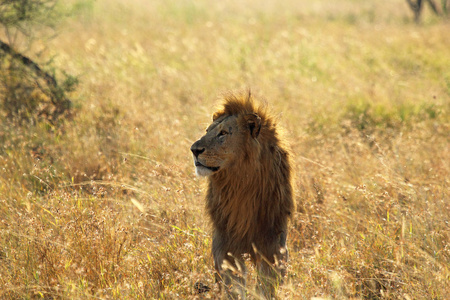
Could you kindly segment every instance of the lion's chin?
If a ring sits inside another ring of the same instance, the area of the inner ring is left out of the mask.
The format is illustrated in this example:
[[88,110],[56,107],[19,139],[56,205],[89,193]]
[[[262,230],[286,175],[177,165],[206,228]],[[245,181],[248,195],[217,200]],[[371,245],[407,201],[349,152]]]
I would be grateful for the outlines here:
[[205,176],[203,177],[209,176],[214,173],[213,172],[213,171],[207,168],[201,166],[197,166],[196,169],[196,175],[199,176]]
[[199,176],[209,176],[213,174],[215,172],[219,170],[219,167],[207,167],[203,165],[202,164],[197,162],[196,164],[195,162],[196,170],[196,175]]

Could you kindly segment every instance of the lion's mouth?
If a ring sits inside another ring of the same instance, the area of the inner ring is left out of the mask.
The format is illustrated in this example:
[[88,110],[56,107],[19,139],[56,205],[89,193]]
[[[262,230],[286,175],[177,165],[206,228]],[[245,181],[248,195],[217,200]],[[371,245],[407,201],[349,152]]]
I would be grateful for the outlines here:
[[202,167],[212,171],[213,172],[214,172],[218,171],[220,167],[209,167],[202,164],[200,162],[196,161],[195,164],[196,167]]

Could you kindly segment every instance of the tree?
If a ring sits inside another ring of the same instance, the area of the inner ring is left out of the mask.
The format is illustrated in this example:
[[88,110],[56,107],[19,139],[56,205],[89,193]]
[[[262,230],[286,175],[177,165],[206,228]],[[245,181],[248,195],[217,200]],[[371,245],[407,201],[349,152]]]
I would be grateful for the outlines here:
[[3,29],[6,41],[0,39],[0,109],[10,118],[17,118],[21,120],[31,118],[39,118],[44,117],[53,123],[61,116],[69,112],[72,103],[65,94],[73,89],[77,82],[76,78],[67,75],[64,81],[60,85],[54,73],[49,71],[33,60],[15,49],[14,45],[19,36],[26,37],[30,42],[33,38],[33,30],[38,26],[53,26],[57,16],[55,8],[58,0],[3,0],[0,4],[0,25]]

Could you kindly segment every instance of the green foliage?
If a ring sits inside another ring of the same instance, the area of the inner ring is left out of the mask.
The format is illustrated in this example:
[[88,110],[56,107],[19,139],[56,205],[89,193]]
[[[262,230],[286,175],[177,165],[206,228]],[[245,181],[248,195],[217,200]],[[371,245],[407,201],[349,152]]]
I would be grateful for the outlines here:
[[[62,112],[66,116],[70,108],[70,103],[66,98],[67,94],[74,91],[78,83],[78,78],[67,74],[63,72],[65,79],[60,85],[56,83],[56,85],[51,84],[42,77],[42,74],[36,74],[30,67],[8,55],[2,58],[3,63],[0,69],[0,109],[7,118],[7,119],[17,121],[19,124],[23,122],[33,123],[41,121],[51,122],[54,126],[58,121]],[[56,77],[53,72],[52,78]]]
[[178,0],[169,0],[165,3],[160,8],[161,13],[169,20],[175,20],[178,22],[182,21],[187,24],[192,25],[200,21],[204,20],[206,13],[202,5],[198,5],[195,1],[185,0],[178,1]]
[[25,34],[29,34],[33,29],[33,27],[37,25],[52,26],[56,20],[57,15],[55,7],[57,0],[5,0],[0,3],[0,23],[8,33],[12,29],[16,29]]
[[403,130],[406,130],[419,123],[427,122],[445,116],[445,107],[433,103],[425,102],[416,104],[412,103],[393,104],[375,103],[359,97],[354,99],[349,99],[344,106],[334,108],[337,113],[334,115],[328,115],[320,114],[314,115],[308,125],[307,130],[312,133],[339,131],[339,127],[346,129],[354,128],[364,134],[371,134],[375,132],[379,134],[388,136],[393,133],[398,133]]
[[343,112],[342,119],[350,121],[354,127],[363,132],[368,133],[372,132],[375,130],[383,131],[389,129],[399,130],[404,126],[412,125],[412,123],[425,121],[436,118],[439,114],[439,110],[435,104],[429,103],[418,104],[420,105],[404,103],[404,104],[387,106],[382,104],[374,104],[362,99],[358,99],[353,101],[349,101]]
[[73,15],[82,17],[83,19],[87,15],[91,17],[94,11],[94,4],[95,0],[80,0],[75,2],[72,6],[70,11]]
[[15,119],[20,122],[27,120],[33,122],[39,121],[43,119],[55,124],[60,115],[68,112],[70,108],[70,102],[66,97],[67,93],[73,91],[78,81],[78,79],[63,72],[65,78],[62,84],[58,84],[54,70],[48,62],[44,68],[28,57],[17,51],[14,47],[18,32],[22,33],[30,41],[35,38],[33,31],[37,30],[37,25],[51,26],[56,21],[58,13],[55,8],[57,1],[49,0],[8,0],[0,3],[0,24],[5,31],[9,44],[0,39],[0,108],[8,119]]

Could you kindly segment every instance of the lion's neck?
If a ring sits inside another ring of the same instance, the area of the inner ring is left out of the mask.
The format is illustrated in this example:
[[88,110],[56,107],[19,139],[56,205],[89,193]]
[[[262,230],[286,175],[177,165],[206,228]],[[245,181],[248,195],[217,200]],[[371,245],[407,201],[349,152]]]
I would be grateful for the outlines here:
[[214,176],[210,178],[207,199],[207,204],[209,212],[215,227],[230,233],[231,237],[242,239],[246,236],[251,238],[252,234],[252,229],[257,220],[261,205],[264,205],[264,187],[266,183],[261,181],[260,170],[252,168],[250,172],[229,170],[227,175],[224,171],[218,176]]

